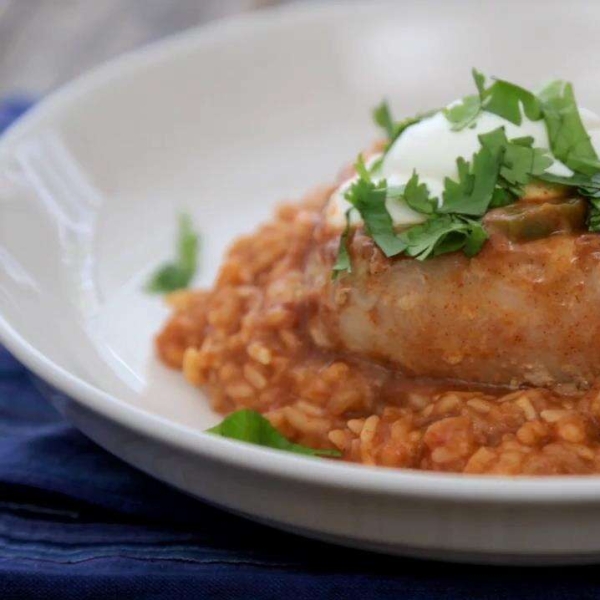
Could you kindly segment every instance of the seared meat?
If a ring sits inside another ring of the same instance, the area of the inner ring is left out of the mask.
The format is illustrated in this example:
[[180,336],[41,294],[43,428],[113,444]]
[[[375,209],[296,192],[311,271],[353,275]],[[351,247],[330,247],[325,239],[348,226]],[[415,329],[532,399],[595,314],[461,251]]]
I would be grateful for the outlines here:
[[357,353],[390,362],[408,375],[515,386],[526,384],[550,387],[588,387],[600,373],[600,236],[578,231],[584,217],[576,201],[567,209],[570,218],[557,220],[562,229],[547,237],[525,242],[514,241],[514,232],[522,231],[522,225],[505,227],[506,216],[493,211],[488,215],[491,238],[477,256],[468,258],[460,252],[441,256],[423,262],[403,257],[387,259],[361,231],[355,232],[350,247],[354,270],[332,281],[331,272],[339,238],[324,225],[316,233],[317,239],[308,261],[307,274],[315,300],[309,328],[317,344]]

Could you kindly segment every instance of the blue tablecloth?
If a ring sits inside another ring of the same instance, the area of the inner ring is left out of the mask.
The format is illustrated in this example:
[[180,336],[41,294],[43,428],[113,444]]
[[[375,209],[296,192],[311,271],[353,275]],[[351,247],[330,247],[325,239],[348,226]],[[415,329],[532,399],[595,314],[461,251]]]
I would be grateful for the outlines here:
[[[600,578],[597,567],[554,569],[517,569],[465,566],[387,557],[335,547],[286,534],[246,521],[186,497],[140,473],[110,455],[68,425],[43,398],[27,370],[0,346],[0,600],[19,600],[33,598],[72,600],[126,598],[179,599],[238,598],[248,600],[271,598],[311,599],[332,598],[434,600],[443,598],[505,600],[551,600],[600,598]],[[0,130],[27,108],[27,102],[20,98],[0,106]]]

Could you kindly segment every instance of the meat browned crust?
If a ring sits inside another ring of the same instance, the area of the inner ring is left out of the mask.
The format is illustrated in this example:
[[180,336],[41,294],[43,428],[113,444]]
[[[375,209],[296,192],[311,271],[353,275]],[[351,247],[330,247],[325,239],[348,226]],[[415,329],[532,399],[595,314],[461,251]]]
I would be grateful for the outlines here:
[[330,273],[336,250],[336,237],[324,227],[316,233],[318,239],[308,260],[307,276],[314,291],[316,312],[314,319],[321,332],[320,338],[328,347],[355,352],[391,363],[407,375],[446,378],[497,385],[588,388],[600,374],[600,236],[593,234],[562,234],[524,243],[514,243],[499,235],[493,235],[478,255],[471,259],[457,252],[423,261],[406,258],[386,259],[365,234],[357,231],[351,243],[352,272],[332,280]]

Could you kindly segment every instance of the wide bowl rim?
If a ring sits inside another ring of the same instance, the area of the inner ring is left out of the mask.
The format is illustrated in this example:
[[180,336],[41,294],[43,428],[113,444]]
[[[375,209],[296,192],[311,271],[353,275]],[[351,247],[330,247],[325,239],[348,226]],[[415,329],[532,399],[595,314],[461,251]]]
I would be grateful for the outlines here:
[[[31,344],[0,314],[0,340],[11,353],[35,374],[91,411],[139,434],[191,453],[200,458],[219,462],[230,467],[248,470],[309,485],[331,488],[350,493],[410,497],[434,501],[525,504],[588,503],[600,501],[600,476],[503,477],[458,475],[364,466],[293,455],[248,445],[230,441],[195,430],[133,406],[74,375],[48,358]],[[220,20],[176,34],[123,55],[91,70],[50,94],[8,129],[0,138],[0,157],[9,155],[11,144],[27,131],[35,129],[37,123],[60,114],[68,114],[69,107],[117,79],[134,74],[136,70],[163,60],[170,60],[209,43],[222,43],[230,36],[236,36],[255,29],[267,31],[292,18],[298,22],[320,16],[335,16],[351,7],[353,11],[367,9],[348,0],[325,6],[317,2],[286,5]]]

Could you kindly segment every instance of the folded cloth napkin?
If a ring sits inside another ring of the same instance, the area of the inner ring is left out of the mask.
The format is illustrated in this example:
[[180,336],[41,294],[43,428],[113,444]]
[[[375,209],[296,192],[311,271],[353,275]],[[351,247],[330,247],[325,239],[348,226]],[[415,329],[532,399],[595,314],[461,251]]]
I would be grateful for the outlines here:
[[[252,600],[284,598],[302,599],[335,598],[434,600],[443,598],[512,600],[533,599],[600,598],[600,585],[596,567],[560,569],[515,569],[453,565],[381,556],[315,542],[258,525],[189,498],[129,467],[91,442],[62,419],[46,401],[29,372],[0,346],[0,600],[36,598],[70,600],[126,598],[179,599],[238,598]],[[19,99],[0,107],[0,127],[25,110],[28,103]]]

